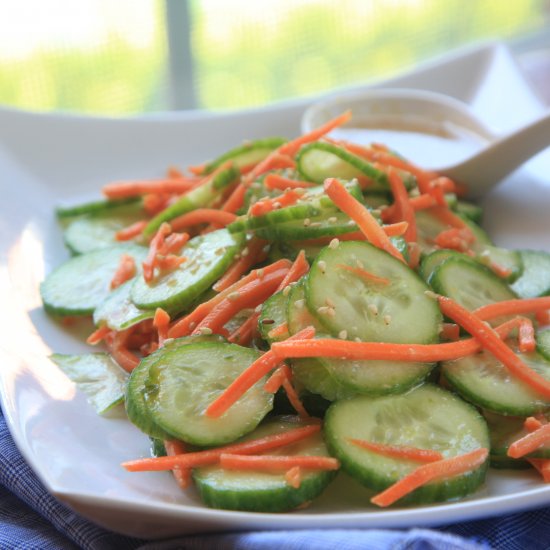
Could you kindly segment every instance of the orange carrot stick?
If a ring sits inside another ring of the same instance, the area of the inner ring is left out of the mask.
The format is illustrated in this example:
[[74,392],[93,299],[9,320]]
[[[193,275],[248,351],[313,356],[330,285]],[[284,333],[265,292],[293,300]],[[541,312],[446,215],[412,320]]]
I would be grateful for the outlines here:
[[287,365],[282,365],[276,369],[266,382],[264,386],[264,390],[269,393],[273,394],[277,392],[282,385],[283,381],[285,377],[285,372],[283,367]]
[[289,330],[288,325],[285,321],[279,325],[268,332],[268,334],[269,338],[274,339],[287,335]]
[[95,330],[87,339],[86,342],[91,345],[95,345],[102,341],[112,330],[106,325],[104,325]]
[[314,423],[260,438],[232,444],[217,448],[171,456],[139,459],[125,462],[121,465],[128,471],[160,471],[171,470],[175,467],[186,468],[192,468],[210,465],[218,462],[221,454],[226,453],[251,454],[264,452],[296,443],[303,440],[320,431],[321,427],[319,423]]
[[171,220],[170,223],[173,231],[176,231],[196,225],[206,223],[212,223],[219,227],[224,227],[234,221],[237,217],[235,214],[212,208],[200,208],[179,216]]
[[459,340],[460,334],[460,328],[457,324],[453,323],[443,323],[442,327],[441,336],[444,340],[451,341],[455,341]]
[[290,284],[297,281],[304,275],[308,272],[309,268],[309,264],[306,258],[305,252],[302,248],[298,254],[296,258],[292,264],[287,274],[279,286],[278,291],[280,291]]
[[291,189],[276,197],[262,199],[250,206],[249,215],[254,216],[259,216],[264,215],[276,209],[292,205],[296,203],[303,195],[303,190],[299,189]]
[[507,454],[513,458],[520,458],[536,450],[540,447],[550,442],[550,423],[540,425],[540,427],[514,442],[509,446]]
[[408,192],[401,177],[393,168],[388,171],[388,180],[394,199],[397,211],[398,220],[391,220],[394,221],[403,221],[407,222],[408,226],[405,232],[404,237],[407,242],[416,242],[417,238],[417,234],[415,212],[410,201]]
[[537,469],[542,476],[545,483],[550,483],[550,459],[527,459],[527,461]]
[[149,283],[153,280],[156,258],[157,255],[164,242],[165,237],[170,234],[172,230],[170,224],[164,222],[159,228],[151,240],[148,253],[146,259],[142,262],[143,276],[146,282]]
[[550,296],[544,297],[524,299],[516,299],[497,302],[485,305],[475,310],[474,313],[479,319],[488,320],[501,316],[534,313],[550,309]]
[[157,329],[158,333],[158,339],[159,347],[163,347],[162,346],[167,338],[168,329],[170,321],[170,316],[166,311],[161,308],[157,308],[153,320],[153,326]]
[[315,186],[317,184],[310,182],[301,180],[297,180],[285,177],[275,173],[271,173],[266,176],[264,180],[264,184],[267,189],[276,189],[286,191],[287,189],[304,188]]
[[231,194],[220,208],[220,210],[224,212],[235,213],[243,206],[247,188],[245,186],[243,183],[239,183]]
[[347,191],[347,190],[337,179],[329,178],[325,182],[324,187],[326,192],[336,205],[340,209],[350,217],[356,223],[367,238],[373,245],[386,251],[396,258],[404,261],[402,255],[394,246],[382,228],[366,207],[365,207]]
[[440,452],[428,449],[422,449],[414,447],[402,445],[391,445],[375,442],[360,439],[348,438],[349,441],[353,444],[373,452],[395,458],[424,462],[432,462],[445,459]]
[[[264,376],[274,369],[280,361],[274,353],[270,350],[268,351],[255,361],[236,378],[207,408],[205,412],[206,416],[213,418],[221,416],[226,411],[247,391]],[[312,327],[307,327],[288,339],[302,339],[313,338],[316,330]]]
[[233,284],[254,265],[264,260],[266,256],[264,249],[267,243],[264,239],[253,238],[243,250],[240,256],[217,282],[213,285],[213,289],[218,292],[224,290]]
[[336,470],[340,468],[340,463],[336,458],[324,456],[304,455],[249,455],[243,454],[223,453],[220,457],[220,466],[225,469],[268,471],[274,471],[287,470],[292,467],[297,466],[307,469],[320,470]]
[[115,273],[110,283],[111,290],[117,288],[125,282],[129,280],[135,276],[136,272],[136,267],[134,258],[128,254],[122,254],[119,264]]
[[283,378],[282,385],[284,389],[288,399],[290,403],[294,409],[302,419],[306,419],[310,418],[310,416],[302,402],[296,390],[291,381],[292,377],[292,373],[288,367],[285,371],[285,375]]
[[531,432],[536,430],[540,428],[543,424],[540,420],[536,418],[531,416],[531,417],[526,418],[524,422],[524,427],[527,431]]
[[285,480],[287,484],[296,489],[300,487],[302,479],[302,471],[300,466],[292,466],[285,474]]
[[148,220],[140,220],[120,230],[115,233],[115,240],[120,241],[127,241],[139,236],[143,231],[143,230],[148,223]]
[[343,270],[347,271],[355,275],[363,280],[368,283],[382,284],[385,285],[390,284],[390,280],[386,278],[378,276],[362,268],[348,265],[344,264],[337,264],[336,267]]
[[[179,466],[175,466],[172,471],[175,478],[180,488],[187,489],[191,482],[191,473],[190,469],[183,469]],[[178,440],[164,440],[164,445],[166,450],[167,456],[175,456],[180,455],[186,452],[186,448],[184,443]]]
[[443,478],[457,476],[479,468],[486,460],[489,454],[487,449],[483,448],[479,448],[468,453],[437,461],[424,464],[420,466],[391,486],[371,499],[372,504],[382,507],[387,507],[410,493],[416,489],[432,481]]

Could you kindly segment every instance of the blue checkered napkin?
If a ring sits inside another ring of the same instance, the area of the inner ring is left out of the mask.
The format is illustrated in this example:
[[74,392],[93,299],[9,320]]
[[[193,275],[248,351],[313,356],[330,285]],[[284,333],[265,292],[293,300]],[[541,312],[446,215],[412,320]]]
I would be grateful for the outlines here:
[[84,550],[276,550],[283,548],[287,550],[449,550],[550,550],[550,508],[481,521],[449,525],[436,530],[416,529],[405,531],[347,529],[247,532],[187,536],[167,541],[145,541],[119,535],[99,527],[71,511],[48,493],[23,459],[12,440],[0,410],[0,550],[71,550],[80,548]]

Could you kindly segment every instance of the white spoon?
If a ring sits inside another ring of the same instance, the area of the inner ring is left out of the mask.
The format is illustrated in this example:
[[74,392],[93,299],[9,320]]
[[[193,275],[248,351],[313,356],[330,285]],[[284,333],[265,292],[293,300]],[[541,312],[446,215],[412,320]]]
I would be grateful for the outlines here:
[[486,194],[505,177],[533,156],[550,145],[550,112],[504,136],[496,136],[485,127],[465,104],[448,96],[426,91],[407,89],[372,89],[365,91],[333,96],[315,104],[305,111],[302,121],[302,131],[307,132],[346,110],[351,108],[353,116],[349,126],[335,130],[332,135],[366,143],[382,141],[379,136],[387,137],[386,144],[420,166],[448,176],[467,185],[469,198],[477,198]]

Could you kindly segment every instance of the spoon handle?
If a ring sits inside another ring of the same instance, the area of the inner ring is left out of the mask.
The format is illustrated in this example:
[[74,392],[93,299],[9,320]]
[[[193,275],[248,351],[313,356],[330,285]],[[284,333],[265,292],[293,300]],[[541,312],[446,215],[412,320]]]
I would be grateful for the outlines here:
[[493,186],[533,156],[550,145],[550,110],[545,115],[506,135],[492,143],[488,147],[466,161],[444,170],[445,175],[470,185],[469,196],[474,197],[482,196]]

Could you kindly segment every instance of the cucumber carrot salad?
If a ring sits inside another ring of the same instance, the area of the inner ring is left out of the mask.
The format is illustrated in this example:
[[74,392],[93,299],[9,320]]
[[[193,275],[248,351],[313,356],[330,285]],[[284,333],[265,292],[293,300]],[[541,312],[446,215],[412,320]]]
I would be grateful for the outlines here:
[[120,470],[168,472],[184,490],[193,484],[207,507],[277,513],[307,506],[342,472],[366,488],[365,507],[390,507],[455,500],[475,493],[483,485],[488,468],[529,469],[544,483],[550,482],[550,327],[550,254],[542,251],[504,249],[494,245],[480,226],[482,208],[463,199],[466,185],[422,169],[383,144],[363,146],[330,138],[330,131],[350,120],[348,111],[310,133],[291,140],[270,138],[244,143],[213,160],[185,169],[170,168],[163,179],[106,183],[102,200],[56,211],[71,258],[49,274],[40,287],[46,312],[62,320],[92,316],[95,328],[86,341],[99,351],[80,355],[52,354],[52,359],[86,394],[100,415],[123,403],[129,420],[151,440],[151,457],[128,456]]

